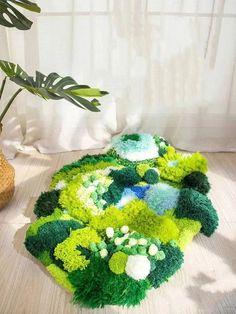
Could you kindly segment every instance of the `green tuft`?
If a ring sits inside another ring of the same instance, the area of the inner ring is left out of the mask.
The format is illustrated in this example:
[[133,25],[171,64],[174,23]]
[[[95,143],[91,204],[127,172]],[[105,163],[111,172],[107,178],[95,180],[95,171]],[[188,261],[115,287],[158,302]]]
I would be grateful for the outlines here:
[[120,183],[118,184],[125,187],[129,186],[134,185],[141,181],[142,179],[139,175],[134,167],[129,166],[129,167],[122,168],[121,170],[115,170],[111,171],[110,175],[113,179],[115,182]]
[[64,271],[58,267],[54,264],[52,264],[46,267],[48,271],[56,281],[59,284],[69,291],[73,293],[75,290],[75,289],[72,285],[68,279],[68,273]]
[[176,218],[182,218],[187,217],[187,218],[199,221],[202,225],[201,232],[208,237],[212,235],[216,229],[218,225],[218,217],[216,211],[212,205],[212,204],[208,197],[192,189],[181,189],[177,207],[175,211]]
[[147,290],[149,289],[150,285],[149,280],[141,280],[137,281],[124,274],[116,275],[110,271],[107,262],[100,258],[93,257],[85,270],[81,271],[76,271],[69,274],[69,279],[72,285],[76,287],[76,290],[74,294],[74,303],[79,303],[90,308],[102,308],[106,305],[133,306],[138,305],[145,298]]
[[153,286],[154,288],[158,288],[163,283],[168,280],[168,278],[174,274],[181,266],[183,262],[183,254],[178,247],[174,247],[170,244],[166,244],[168,245],[161,245],[161,251],[163,251],[165,256],[165,258],[161,260],[157,260],[155,263],[155,267],[151,273],[149,274],[148,278]]
[[210,185],[207,176],[201,172],[197,171],[195,171],[183,178],[183,186],[186,188],[190,188],[194,189],[203,194],[207,194],[209,192],[210,188]]
[[125,141],[129,140],[134,141],[139,141],[140,139],[140,135],[135,133],[133,134],[126,134],[121,137],[121,140],[125,142]]
[[124,187],[120,185],[115,182],[112,182],[108,188],[108,191],[103,194],[103,198],[107,203],[109,205],[118,203],[122,196],[122,195],[124,188]]
[[50,215],[54,212],[54,209],[60,207],[58,201],[60,193],[60,192],[56,190],[54,190],[50,191],[41,193],[36,203],[34,208],[34,212],[37,217],[41,217],[42,216],[44,217]]
[[65,240],[69,235],[71,230],[75,230],[76,229],[81,228],[81,224],[73,220],[57,220],[53,221],[50,221],[39,227],[38,231],[36,235],[27,237],[25,241],[25,245],[28,251],[34,256],[39,257],[42,252],[46,250],[49,251],[55,248],[57,244]]
[[144,180],[149,184],[156,184],[159,180],[159,176],[158,172],[154,169],[150,169],[146,171],[144,175]]

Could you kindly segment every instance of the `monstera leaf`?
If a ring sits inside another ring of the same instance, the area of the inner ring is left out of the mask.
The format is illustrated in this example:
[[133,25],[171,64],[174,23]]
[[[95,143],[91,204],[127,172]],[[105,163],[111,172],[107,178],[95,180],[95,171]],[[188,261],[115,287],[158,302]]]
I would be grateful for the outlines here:
[[0,0],[0,25],[2,25],[8,27],[15,27],[20,30],[27,30],[31,28],[32,22],[28,19],[20,12],[15,8],[15,6],[19,6],[27,10],[39,13],[41,10],[36,3],[26,0]]
[[97,107],[100,103],[96,98],[91,101],[82,97],[82,96],[89,97],[101,97],[109,93],[95,88],[91,88],[87,85],[80,85],[72,78],[68,76],[62,77],[56,73],[51,73],[47,76],[37,71],[35,78],[29,75],[18,65],[6,61],[0,60],[0,69],[8,76],[10,80],[14,82],[22,88],[27,90],[31,93],[35,95],[39,96],[45,99],[50,99],[57,100],[64,99],[81,108],[85,109],[85,108],[91,111],[100,111]]

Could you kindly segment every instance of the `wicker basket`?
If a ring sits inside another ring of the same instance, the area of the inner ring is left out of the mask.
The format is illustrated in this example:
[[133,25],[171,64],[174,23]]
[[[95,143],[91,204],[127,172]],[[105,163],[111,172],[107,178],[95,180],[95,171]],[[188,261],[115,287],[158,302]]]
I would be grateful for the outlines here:
[[5,158],[1,151],[0,152],[0,209],[1,209],[7,205],[7,204],[11,199],[14,193],[14,180],[15,174],[14,169]]

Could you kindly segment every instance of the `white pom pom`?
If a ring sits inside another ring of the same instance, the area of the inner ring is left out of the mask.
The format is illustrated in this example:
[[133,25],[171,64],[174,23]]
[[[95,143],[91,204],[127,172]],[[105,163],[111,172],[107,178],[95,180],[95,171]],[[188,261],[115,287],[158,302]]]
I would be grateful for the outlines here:
[[121,232],[124,234],[125,234],[129,231],[129,227],[125,225],[126,226],[122,226],[121,228]]
[[136,280],[142,280],[146,278],[150,272],[151,268],[151,265],[149,260],[146,256],[142,255],[130,255],[128,258],[126,265],[125,271],[128,276]]
[[147,240],[143,238],[142,238],[138,240],[138,244],[141,245],[147,245]]
[[129,246],[133,246],[137,244],[137,240],[133,238],[130,238],[129,243],[128,242]]
[[158,247],[156,245],[152,244],[151,244],[149,248],[148,253],[152,256],[156,255],[158,251]]
[[121,245],[124,240],[123,238],[117,238],[119,237],[115,238],[115,239],[114,241],[115,245],[119,246],[117,245]]
[[106,234],[108,238],[112,238],[114,235],[114,229],[111,227],[107,227],[106,230]]
[[108,254],[108,253],[107,249],[102,249],[100,252],[100,254],[101,258],[105,258]]

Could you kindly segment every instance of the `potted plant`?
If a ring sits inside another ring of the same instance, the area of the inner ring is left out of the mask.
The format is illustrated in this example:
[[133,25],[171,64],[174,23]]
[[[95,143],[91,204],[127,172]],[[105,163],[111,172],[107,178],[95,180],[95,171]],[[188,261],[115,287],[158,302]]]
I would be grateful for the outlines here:
[[[62,77],[58,74],[53,72],[48,75],[45,75],[38,71],[36,71],[35,78],[29,75],[18,65],[8,61],[0,60],[0,68],[5,76],[0,86],[0,100],[1,102],[7,79],[17,84],[19,87],[6,104],[0,116],[0,135],[2,128],[2,122],[7,112],[17,96],[24,90],[29,92],[44,99],[60,100],[63,99],[82,109],[85,109],[96,112],[100,111],[98,107],[100,104],[96,97],[100,97],[108,94],[108,92],[99,90],[98,88],[92,88],[87,85],[79,85],[71,76]],[[8,27],[15,27],[20,30],[26,30],[30,28],[33,23],[15,8],[14,4],[35,12],[40,12],[40,8],[33,2],[26,0],[0,0],[0,25]],[[0,209],[4,207],[10,200],[14,192],[14,169],[7,161],[0,150]]]

